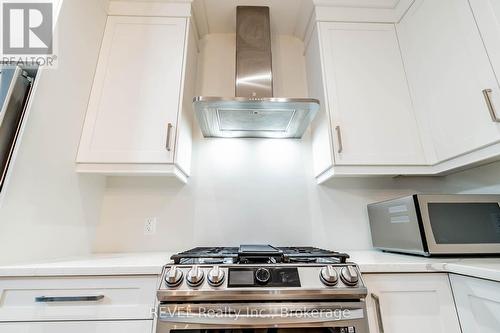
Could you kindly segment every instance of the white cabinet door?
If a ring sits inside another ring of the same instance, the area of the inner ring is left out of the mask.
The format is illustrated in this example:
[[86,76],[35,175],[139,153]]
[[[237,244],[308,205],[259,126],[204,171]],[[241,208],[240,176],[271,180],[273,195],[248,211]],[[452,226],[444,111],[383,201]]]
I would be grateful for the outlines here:
[[77,322],[48,322],[22,323],[0,323],[0,333],[84,333],[151,333],[153,320],[143,320],[141,321],[107,321],[95,322],[91,321]]
[[331,126],[329,109],[326,91],[324,81],[324,68],[321,55],[322,53],[319,28],[317,24],[308,44],[305,54],[308,89],[308,96],[320,100],[320,108],[311,125],[312,155],[313,159],[314,175],[317,176],[334,166],[334,159],[331,135]]
[[454,295],[461,325],[464,333],[474,333],[478,332],[485,333],[496,333],[500,332],[500,283],[457,275],[450,275]]
[[490,97],[499,109],[500,90],[469,4],[468,0],[416,0],[413,5],[397,27],[402,52],[415,108],[425,136],[429,137],[435,148],[437,162],[470,152],[500,140],[500,125],[492,121],[483,92],[486,88],[492,90]]
[[320,23],[320,31],[325,75],[335,150],[335,165],[420,165],[426,162],[420,141],[418,129],[407,84],[394,24],[342,23]]
[[469,0],[472,9],[487,51],[489,57],[497,77],[498,79],[500,76],[500,1],[496,0]]
[[[460,327],[447,274],[367,274],[362,276],[368,288],[367,309],[370,329],[372,333],[384,331],[386,333],[420,333],[424,332],[461,333]],[[377,296],[379,301],[379,306],[374,302]],[[377,311],[381,316],[382,321],[378,320]]]
[[[108,19],[81,140],[77,162],[82,163],[173,163],[175,134],[180,106],[180,98],[187,18],[111,16]],[[170,140],[170,149],[167,149],[167,140]]]

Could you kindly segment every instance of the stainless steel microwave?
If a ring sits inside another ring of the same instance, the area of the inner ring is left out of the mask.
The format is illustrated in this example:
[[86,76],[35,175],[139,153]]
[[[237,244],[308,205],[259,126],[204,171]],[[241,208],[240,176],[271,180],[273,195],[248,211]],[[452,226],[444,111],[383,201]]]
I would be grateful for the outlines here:
[[432,195],[419,194],[367,205],[373,243],[373,247],[387,251],[417,254],[427,256],[437,255],[464,254],[500,254],[500,195]]

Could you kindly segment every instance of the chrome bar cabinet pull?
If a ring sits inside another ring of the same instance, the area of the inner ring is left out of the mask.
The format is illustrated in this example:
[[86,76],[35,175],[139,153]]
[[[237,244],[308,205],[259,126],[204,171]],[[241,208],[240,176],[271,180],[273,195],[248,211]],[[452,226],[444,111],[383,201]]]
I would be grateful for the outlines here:
[[36,297],[34,302],[41,303],[64,302],[94,302],[102,300],[106,296],[102,295],[94,295],[92,296],[44,296]]
[[497,116],[495,108],[491,98],[491,93],[494,91],[491,89],[485,89],[482,91],[485,100],[493,122],[500,122],[500,118]]
[[171,140],[171,133],[173,126],[171,123],[168,123],[167,128],[166,149],[166,150],[170,152],[171,150],[171,144],[170,146]]
[[384,327],[382,318],[380,302],[379,298],[376,294],[372,293],[371,292],[371,297],[374,301],[376,311],[377,321],[378,323],[379,333],[384,333]]
[[343,149],[343,145],[342,138],[341,130],[340,126],[336,126],[335,128],[336,134],[337,132],[338,146],[338,151],[337,149],[338,154],[342,153]]

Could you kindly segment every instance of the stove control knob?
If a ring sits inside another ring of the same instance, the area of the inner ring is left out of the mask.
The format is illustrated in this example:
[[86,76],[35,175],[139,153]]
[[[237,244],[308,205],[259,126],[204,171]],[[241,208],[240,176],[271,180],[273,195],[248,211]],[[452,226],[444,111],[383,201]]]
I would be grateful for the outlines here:
[[209,272],[207,278],[209,284],[214,287],[218,287],[222,285],[225,279],[225,274],[223,270],[218,267],[220,266],[214,266]]
[[183,272],[176,267],[177,266],[172,266],[166,273],[165,278],[165,282],[168,287],[172,288],[176,287],[180,285],[183,279]]
[[271,275],[269,270],[265,268],[260,268],[255,271],[255,277],[258,283],[261,284],[265,284],[269,282]]
[[355,286],[357,285],[359,280],[359,276],[357,271],[354,266],[347,266],[342,268],[341,273],[341,278],[342,282],[348,286]]
[[187,282],[187,284],[191,287],[197,287],[199,286],[203,283],[204,279],[204,272],[195,265],[189,271],[186,278]]
[[320,276],[320,280],[327,286],[333,286],[337,284],[338,282],[338,274],[334,267],[331,265],[329,265],[321,269]]

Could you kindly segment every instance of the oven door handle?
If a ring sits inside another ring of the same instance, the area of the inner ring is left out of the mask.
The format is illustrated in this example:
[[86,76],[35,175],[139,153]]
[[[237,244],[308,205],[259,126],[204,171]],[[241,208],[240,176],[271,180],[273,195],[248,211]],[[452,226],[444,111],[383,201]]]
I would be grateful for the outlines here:
[[286,312],[282,314],[261,314],[257,313],[253,314],[225,313],[211,312],[210,310],[206,312],[192,312],[180,311],[178,312],[160,311],[159,320],[163,322],[186,324],[231,326],[261,327],[271,325],[283,325],[300,323],[301,324],[312,324],[341,321],[342,320],[364,319],[364,312],[362,308],[356,308],[354,309],[337,309],[329,311],[322,310],[302,312]]

